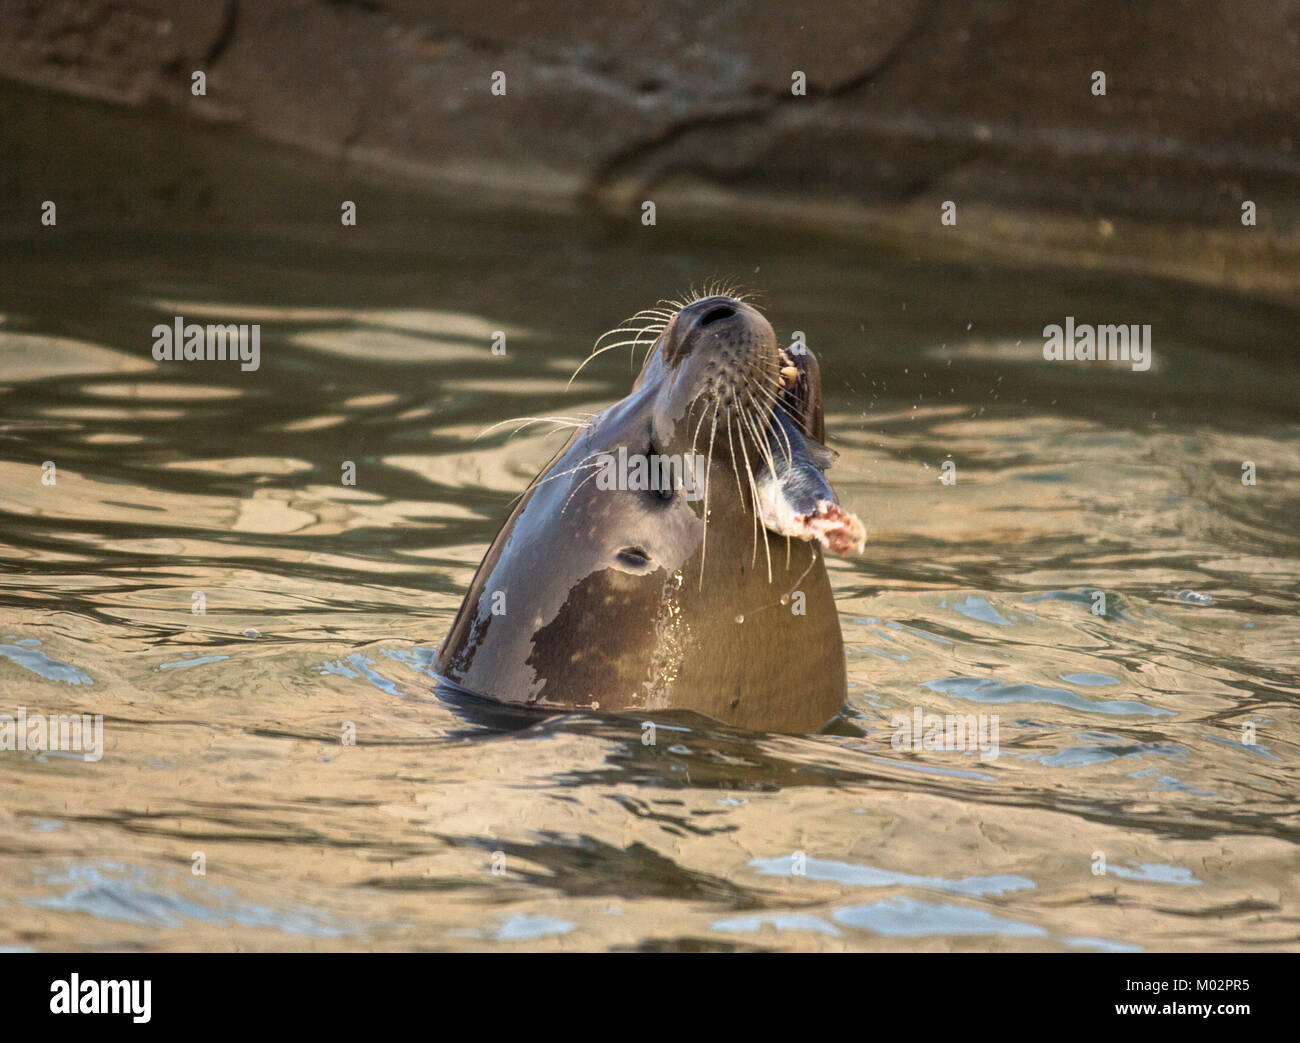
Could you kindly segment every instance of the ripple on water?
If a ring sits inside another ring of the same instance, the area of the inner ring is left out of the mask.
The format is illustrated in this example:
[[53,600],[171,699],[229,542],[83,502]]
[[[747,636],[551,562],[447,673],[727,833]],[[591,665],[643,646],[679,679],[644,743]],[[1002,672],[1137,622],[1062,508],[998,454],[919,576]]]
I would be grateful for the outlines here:
[[324,938],[358,933],[318,911],[299,906],[270,907],[247,901],[231,889],[213,886],[192,878],[183,878],[188,896],[166,887],[153,872],[136,866],[104,861],[78,864],[44,872],[44,885],[53,888],[64,886],[68,889],[55,896],[25,899],[26,904],[36,907],[83,913],[96,918],[164,929],[183,928],[187,920],[197,920],[220,926],[235,924],[247,927],[272,929],[295,935]]
[[984,935],[1045,936],[1049,933],[1040,926],[999,917],[984,910],[947,903],[930,903],[904,897],[892,897],[867,905],[836,910],[832,918],[840,924],[894,937],[911,937],[927,935]]
[[31,646],[35,640],[28,639],[16,645],[0,645],[0,656],[4,656],[19,666],[49,680],[61,682],[71,685],[90,685],[94,683],[91,677],[79,668],[51,657]]
[[1202,883],[1188,869],[1155,863],[1131,863],[1127,865],[1107,865],[1106,872],[1125,879],[1171,884],[1183,886],[1196,886]]
[[543,915],[513,914],[489,930],[489,935],[497,941],[524,941],[564,935],[575,929],[577,925],[570,921]]
[[791,912],[789,913],[771,913],[720,920],[713,923],[709,926],[710,931],[747,933],[760,931],[765,927],[770,927],[780,931],[809,931],[835,937],[841,937],[841,932],[826,920],[811,914]]
[[990,602],[983,598],[969,594],[963,602],[953,604],[952,608],[961,614],[970,618],[1000,626],[1010,627],[1015,625],[1016,619],[1007,619],[996,610]]
[[[805,858],[799,861],[794,854],[775,858],[751,860],[748,864],[757,869],[760,874],[790,877],[796,875],[805,876],[810,879],[872,887],[913,886],[973,896],[998,895],[1015,891],[1034,889],[1036,885],[1033,881],[1016,875],[1000,875],[985,877],[969,877],[956,880],[932,876],[921,876],[839,861]],[[795,866],[802,862],[802,872],[795,874]]]
[[[664,718],[656,746],[643,746],[640,724],[576,714],[539,724],[502,713],[481,726],[433,695],[432,657],[496,528],[567,433],[493,428],[507,417],[583,416],[625,394],[633,378],[623,349],[595,359],[570,388],[563,382],[600,331],[699,273],[735,265],[733,225],[717,250],[701,234],[632,247],[571,215],[496,223],[448,207],[408,238],[327,263],[279,243],[127,237],[58,262],[87,293],[71,293],[46,262],[18,262],[0,290],[0,637],[0,714],[20,704],[61,712],[92,696],[113,741],[96,765],[0,754],[12,815],[0,815],[0,903],[26,913],[0,923],[0,947],[58,949],[201,945],[419,948],[424,946],[648,948],[719,931],[796,948],[1050,947],[1115,951],[1293,946],[1300,901],[1286,869],[1295,864],[1300,548],[1294,523],[1300,458],[1295,369],[1271,363],[1293,355],[1295,310],[1186,288],[1191,321],[1168,309],[1163,376],[1026,366],[1045,296],[1101,313],[1150,304],[1140,280],[1001,279],[946,263],[934,275],[831,240],[744,231],[773,256],[764,266],[774,324],[783,335],[815,317],[836,489],[876,533],[864,557],[830,562],[854,704],[843,735],[764,736]],[[1002,713],[1002,759],[983,770],[967,751],[890,752],[885,722],[919,702]],[[261,369],[153,363],[150,327],[176,316],[265,323]],[[988,330],[996,355],[965,351],[952,317]],[[791,855],[814,841],[818,855],[796,882]],[[937,486],[932,462],[956,460],[962,479]],[[533,264],[557,240],[572,246],[562,265]],[[600,285],[599,315],[571,303],[589,285]],[[1088,871],[1095,849],[1120,862],[1103,878]],[[196,845],[206,851],[209,878],[184,872]],[[1242,486],[1240,461],[1260,461],[1260,483]],[[489,852],[508,851],[508,873],[492,876]],[[339,743],[338,722],[354,722],[358,745]],[[197,590],[209,592],[207,618],[189,611]],[[510,338],[506,358],[489,348],[497,329]],[[42,462],[58,462],[57,484],[43,484]],[[356,485],[340,484],[341,462],[355,463]]]
[[1133,701],[1097,701],[1089,700],[1069,690],[1051,688],[1034,684],[1006,684],[991,678],[969,677],[950,677],[921,683],[925,687],[941,694],[982,703],[999,704],[1024,702],[1033,703],[1048,703],[1080,711],[1113,715],[1174,716],[1173,711]]

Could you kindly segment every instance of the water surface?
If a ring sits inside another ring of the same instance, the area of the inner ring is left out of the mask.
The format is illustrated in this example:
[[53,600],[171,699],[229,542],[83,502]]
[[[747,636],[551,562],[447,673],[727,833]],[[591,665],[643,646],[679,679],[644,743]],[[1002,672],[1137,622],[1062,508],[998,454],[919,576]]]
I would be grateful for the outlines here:
[[[560,215],[511,214],[414,199],[353,239],[300,218],[259,234],[71,233],[6,243],[0,298],[0,712],[104,714],[104,757],[0,753],[0,946],[39,949],[1295,949],[1300,912],[1297,803],[1298,380],[1294,313],[1283,306],[1138,279],[966,265],[914,256],[905,248],[733,221],[646,229]],[[565,383],[598,334],[632,312],[715,275],[755,286],[780,336],[801,329],[822,360],[836,488],[870,530],[865,557],[830,562],[848,656],[850,734],[802,737],[741,733],[688,717],[663,720],[656,746],[643,746],[639,722],[574,714],[511,731],[469,719],[434,695],[429,661],[507,507],[565,434],[485,428],[511,417],[591,413],[629,389],[629,353],[611,352]],[[1152,323],[1153,369],[1043,362],[1041,328],[1073,314],[1079,321]],[[153,362],[151,328],[174,319],[262,323],[261,366]],[[999,715],[1000,754],[893,748],[891,717],[923,712]],[[1255,462],[1258,484],[1242,485],[1243,461]]]

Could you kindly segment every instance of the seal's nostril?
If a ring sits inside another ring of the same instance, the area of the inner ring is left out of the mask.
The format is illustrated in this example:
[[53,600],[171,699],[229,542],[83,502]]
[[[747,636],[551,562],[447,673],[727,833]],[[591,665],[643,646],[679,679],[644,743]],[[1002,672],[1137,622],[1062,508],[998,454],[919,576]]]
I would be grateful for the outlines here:
[[641,568],[650,566],[651,562],[650,554],[642,547],[637,545],[621,548],[618,553],[619,558],[624,564]]
[[735,309],[728,305],[719,305],[708,310],[700,319],[698,325],[702,328],[731,317],[736,314]]

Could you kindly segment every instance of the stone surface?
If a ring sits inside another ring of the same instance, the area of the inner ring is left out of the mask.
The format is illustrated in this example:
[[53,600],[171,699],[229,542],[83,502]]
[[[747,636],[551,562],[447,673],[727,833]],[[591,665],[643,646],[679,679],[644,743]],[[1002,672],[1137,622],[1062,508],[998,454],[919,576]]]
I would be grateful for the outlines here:
[[[680,0],[655,4],[381,0],[0,0],[0,77],[18,83],[237,129],[331,157],[492,192],[513,191],[587,200],[619,213],[647,198],[706,190],[733,199],[772,200],[892,215],[920,207],[936,226],[939,203],[954,199],[962,214],[1046,214],[1106,226],[1129,219],[1234,233],[1245,198],[1259,205],[1253,250],[1294,246],[1300,234],[1300,78],[1295,77],[1300,0],[1263,4],[1066,0],[1056,3],[937,0],[829,0],[798,10],[786,0],[738,0],[706,5]],[[206,97],[189,91],[195,69],[207,74]],[[793,72],[807,74],[807,96],[791,94]],[[489,92],[495,71],[506,73],[506,96]],[[1092,75],[1106,73],[1106,96],[1092,94]]]

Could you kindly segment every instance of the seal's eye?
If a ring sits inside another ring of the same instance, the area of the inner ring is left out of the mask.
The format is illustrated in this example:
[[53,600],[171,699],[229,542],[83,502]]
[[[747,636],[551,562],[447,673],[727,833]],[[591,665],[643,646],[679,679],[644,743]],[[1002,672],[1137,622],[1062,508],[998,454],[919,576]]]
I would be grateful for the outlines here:
[[666,501],[672,500],[675,494],[675,490],[672,484],[672,471],[671,466],[663,466],[668,463],[667,459],[660,454],[652,438],[648,443],[646,453],[646,459],[649,465],[652,478],[648,492],[653,497],[659,500]]

